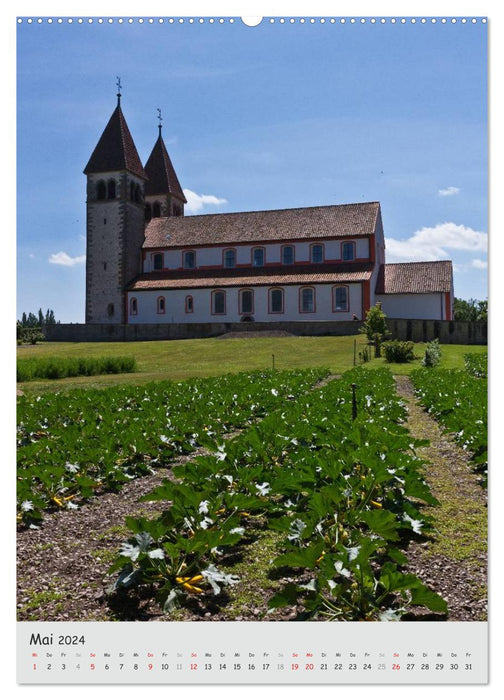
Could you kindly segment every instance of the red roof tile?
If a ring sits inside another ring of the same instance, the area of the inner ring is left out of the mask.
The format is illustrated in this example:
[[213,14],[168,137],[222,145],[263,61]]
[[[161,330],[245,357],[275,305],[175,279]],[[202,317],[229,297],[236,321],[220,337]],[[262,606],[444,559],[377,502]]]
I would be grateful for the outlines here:
[[361,265],[361,269],[355,269],[351,271],[322,271],[310,272],[306,271],[294,272],[290,268],[289,273],[281,273],[276,270],[245,274],[241,271],[235,274],[215,273],[211,274],[207,272],[199,276],[194,276],[194,270],[190,275],[181,273],[175,276],[164,273],[152,273],[141,275],[134,280],[129,286],[129,290],[205,288],[291,285],[298,284],[334,284],[358,282],[369,280],[371,276],[371,270]]
[[136,175],[145,179],[146,175],[125,119],[119,104],[118,104],[99,140],[84,171],[85,174],[107,172],[121,170],[127,170]]
[[450,292],[452,287],[452,261],[433,261],[428,262],[394,263],[380,266],[376,287],[376,294],[416,294],[438,292]]
[[290,209],[245,212],[152,219],[147,226],[144,248],[168,248],[206,245],[305,239],[319,239],[337,237],[363,236],[374,233],[380,216],[380,202],[361,203]]
[[160,132],[160,134],[145,166],[145,171],[148,177],[148,181],[145,186],[145,196],[154,195],[171,194],[185,202],[187,201],[184,195],[170,158]]

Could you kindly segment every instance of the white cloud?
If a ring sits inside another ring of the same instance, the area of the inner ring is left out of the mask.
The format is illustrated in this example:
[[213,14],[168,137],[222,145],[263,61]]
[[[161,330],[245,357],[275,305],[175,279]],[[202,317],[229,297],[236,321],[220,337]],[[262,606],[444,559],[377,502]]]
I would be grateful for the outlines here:
[[472,268],[481,269],[487,269],[488,265],[488,262],[484,260],[478,259],[473,259],[471,262],[471,266]]
[[446,187],[448,188],[438,190],[438,195],[441,196],[452,196],[457,194],[460,192],[460,188],[452,186]]
[[450,222],[445,222],[432,227],[425,227],[414,233],[409,239],[399,240],[391,238],[386,238],[387,257],[388,262],[450,259],[449,251],[487,251],[488,234],[484,232],[476,231],[472,228]]
[[184,194],[187,200],[185,211],[186,213],[193,214],[200,213],[203,208],[208,205],[214,205],[214,206],[227,203],[227,200],[223,198],[219,198],[213,195],[200,195],[188,189],[184,189]]
[[52,255],[48,258],[49,263],[59,265],[70,267],[80,264],[84,263],[86,259],[85,255],[73,257],[69,256],[66,252],[61,251]]

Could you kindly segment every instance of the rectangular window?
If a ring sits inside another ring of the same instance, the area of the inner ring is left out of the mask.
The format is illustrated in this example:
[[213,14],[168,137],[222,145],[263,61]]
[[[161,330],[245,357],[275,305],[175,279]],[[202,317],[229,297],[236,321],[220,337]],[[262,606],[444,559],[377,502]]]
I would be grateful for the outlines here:
[[186,269],[194,269],[195,267],[195,252],[193,251],[185,251],[183,254],[183,268]]
[[216,291],[212,293],[212,314],[225,314],[225,292],[221,291]]
[[300,311],[303,313],[309,313],[314,312],[315,308],[315,300],[314,289],[310,287],[305,287],[300,290]]
[[241,290],[239,295],[240,305],[240,313],[243,314],[253,313],[253,290]]
[[342,245],[342,259],[345,261],[350,261],[355,259],[355,244],[352,242],[343,242]]
[[282,264],[287,265],[293,264],[294,262],[294,247],[289,245],[290,246],[283,246],[282,251]]
[[319,244],[315,244],[311,246],[311,263],[322,263],[324,260],[324,250],[323,245]]
[[236,264],[236,251],[233,249],[229,249],[225,251],[224,252],[224,267],[229,268],[234,268]]
[[262,248],[254,248],[253,251],[252,261],[254,267],[262,267],[264,264],[264,249]]
[[333,288],[333,311],[348,311],[348,288],[345,286],[341,286]]
[[271,289],[270,292],[270,313],[283,313],[284,299],[284,294],[282,289]]

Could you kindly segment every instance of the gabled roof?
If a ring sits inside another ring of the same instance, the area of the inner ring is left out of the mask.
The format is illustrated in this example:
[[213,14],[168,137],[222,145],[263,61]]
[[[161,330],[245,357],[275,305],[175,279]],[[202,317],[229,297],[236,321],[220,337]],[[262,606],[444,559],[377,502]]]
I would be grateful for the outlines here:
[[450,292],[452,287],[452,261],[432,261],[428,262],[394,263],[381,265],[377,279],[376,294],[414,294],[438,292]]
[[163,140],[161,136],[161,129],[156,142],[145,166],[145,171],[148,177],[148,181],[145,186],[145,196],[156,195],[171,194],[185,202],[187,201],[184,195],[170,158]]
[[277,286],[290,285],[323,284],[339,284],[366,281],[372,276],[370,266],[362,266],[358,269],[341,271],[323,271],[319,269],[315,271],[309,271],[306,267],[302,270],[285,272],[275,269],[256,271],[252,269],[246,271],[242,270],[226,271],[205,271],[201,273],[190,272],[173,274],[161,273],[149,273],[140,275],[128,285],[128,290],[169,289],[219,288],[238,287]]
[[84,171],[85,174],[106,172],[122,170],[126,170],[146,180],[147,177],[120,106],[118,104],[99,140]]
[[374,234],[380,214],[380,202],[361,203],[301,208],[177,217],[157,218],[152,219],[147,226],[144,248],[171,248],[200,246],[212,244],[231,244],[272,241],[364,236]]

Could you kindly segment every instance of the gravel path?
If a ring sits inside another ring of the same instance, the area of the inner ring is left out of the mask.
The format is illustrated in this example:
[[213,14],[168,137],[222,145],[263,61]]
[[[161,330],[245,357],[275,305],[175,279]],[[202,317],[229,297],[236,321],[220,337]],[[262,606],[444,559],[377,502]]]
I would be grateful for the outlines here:
[[[409,571],[421,577],[423,581],[447,600],[449,611],[447,619],[453,621],[475,621],[487,619],[487,492],[481,486],[472,468],[468,454],[454,442],[449,435],[444,435],[438,423],[416,402],[412,383],[408,376],[395,377],[398,393],[407,402],[409,415],[406,425],[415,439],[429,439],[431,445],[418,449],[418,454],[429,462],[425,476],[433,494],[440,502],[440,507],[426,508],[426,512],[431,511],[436,519],[438,537],[433,541],[411,543],[408,549]],[[424,619],[439,619],[426,611]]]

